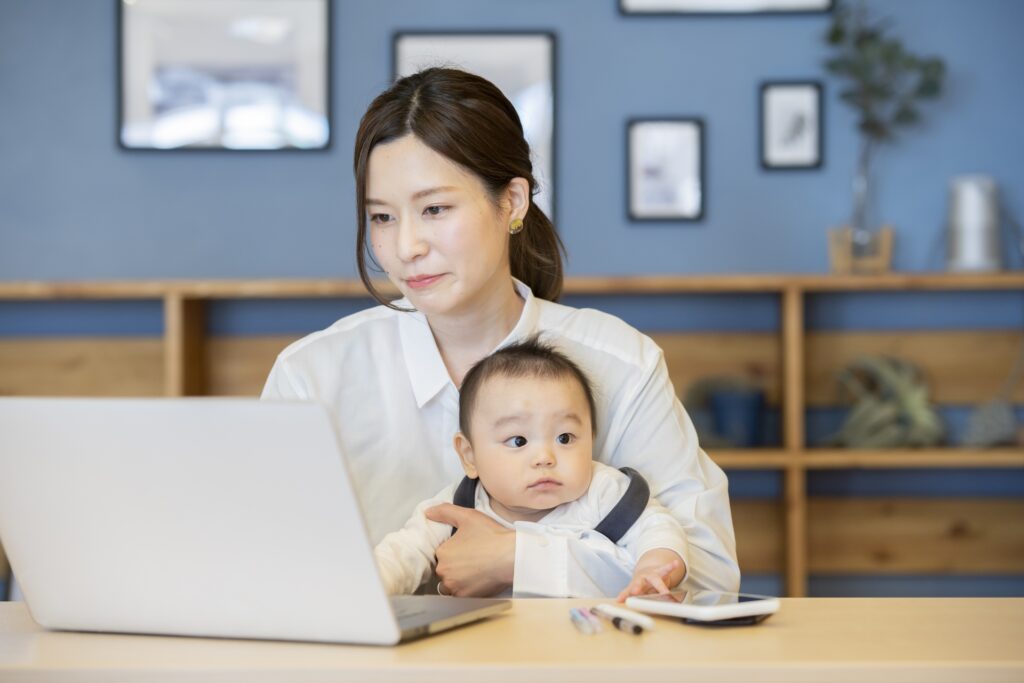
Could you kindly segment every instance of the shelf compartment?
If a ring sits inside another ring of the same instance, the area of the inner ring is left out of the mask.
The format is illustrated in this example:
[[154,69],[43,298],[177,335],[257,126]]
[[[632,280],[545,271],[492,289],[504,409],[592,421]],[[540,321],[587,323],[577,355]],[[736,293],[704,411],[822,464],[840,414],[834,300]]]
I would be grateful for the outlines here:
[[797,456],[798,462],[808,469],[905,468],[1024,468],[1024,449],[1015,448],[976,449],[951,447],[932,449],[809,449]]

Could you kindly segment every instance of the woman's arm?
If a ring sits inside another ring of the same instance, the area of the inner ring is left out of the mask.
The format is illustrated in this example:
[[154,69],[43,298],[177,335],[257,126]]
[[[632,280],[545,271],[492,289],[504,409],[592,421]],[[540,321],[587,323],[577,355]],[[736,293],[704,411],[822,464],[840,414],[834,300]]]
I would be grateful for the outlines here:
[[740,572],[736,558],[734,533],[729,502],[727,477],[699,446],[696,432],[691,421],[674,393],[663,355],[659,350],[648,374],[633,398],[624,404],[628,407],[610,433],[606,452],[611,453],[609,465],[634,467],[647,478],[653,496],[664,505],[683,526],[687,542],[687,574],[683,585],[693,589],[707,589],[733,592],[739,590]]
[[274,364],[269,374],[261,394],[261,399],[267,400],[282,399],[309,399],[309,392],[303,387],[299,387],[300,383],[296,380],[286,364],[279,359]]

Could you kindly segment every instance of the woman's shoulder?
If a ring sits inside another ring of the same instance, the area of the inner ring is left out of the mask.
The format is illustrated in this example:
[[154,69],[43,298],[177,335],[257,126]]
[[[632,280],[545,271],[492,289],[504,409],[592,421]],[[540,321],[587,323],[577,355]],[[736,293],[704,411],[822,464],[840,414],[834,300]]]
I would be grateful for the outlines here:
[[660,347],[650,337],[616,316],[594,309],[573,307],[541,300],[538,327],[543,336],[554,336],[563,342],[595,354],[613,358],[620,362],[646,368],[659,361],[662,354]]
[[346,350],[379,345],[390,337],[397,338],[397,316],[398,312],[383,305],[379,305],[345,316],[326,328],[309,334],[289,344],[278,356],[279,362],[324,354],[336,355]]

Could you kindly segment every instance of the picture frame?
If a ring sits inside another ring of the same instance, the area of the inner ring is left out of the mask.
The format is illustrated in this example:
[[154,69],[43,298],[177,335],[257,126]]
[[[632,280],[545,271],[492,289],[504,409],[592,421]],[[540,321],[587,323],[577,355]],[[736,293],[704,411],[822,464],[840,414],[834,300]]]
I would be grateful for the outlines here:
[[627,202],[629,220],[636,222],[697,222],[705,218],[705,124],[701,117],[678,117],[673,118],[636,118],[629,121],[626,128]]
[[716,16],[761,14],[778,15],[829,13],[834,8],[835,0],[619,0],[619,12],[625,15],[693,15]]
[[556,193],[555,181],[556,175],[555,151],[556,147],[556,35],[549,31],[425,31],[401,30],[393,35],[393,78],[397,79],[423,69],[436,66],[459,68],[479,75],[493,82],[509,99],[515,107],[523,125],[525,137],[531,148],[533,172],[539,190],[532,199],[555,223]]
[[804,170],[821,168],[824,162],[824,150],[823,87],[821,82],[812,80],[795,81],[766,81],[761,84],[759,102],[759,132],[761,167],[767,170]]
[[219,150],[226,151],[327,150],[331,143],[331,0],[206,0],[192,3],[175,0],[117,1],[117,143],[124,150]]

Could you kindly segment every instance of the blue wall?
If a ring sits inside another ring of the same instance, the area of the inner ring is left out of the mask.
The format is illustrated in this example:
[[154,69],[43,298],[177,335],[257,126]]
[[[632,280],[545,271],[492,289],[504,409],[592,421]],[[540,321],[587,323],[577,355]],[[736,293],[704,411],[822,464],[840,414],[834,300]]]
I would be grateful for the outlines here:
[[[328,152],[308,154],[129,154],[115,146],[115,2],[106,0],[2,0],[0,16],[0,279],[353,276],[354,218],[349,148],[362,110],[389,81],[392,33],[401,29],[545,29],[557,33],[557,220],[570,252],[571,274],[825,271],[825,229],[844,220],[849,213],[851,176],[857,147],[852,114],[838,103],[835,84],[827,85],[825,166],[821,171],[769,173],[758,167],[757,92],[763,79],[822,78],[824,15],[679,18],[621,16],[615,0],[436,0],[337,0],[334,15],[334,145]],[[943,55],[949,64],[948,95],[925,111],[925,124],[878,157],[879,215],[898,228],[896,267],[914,271],[942,265],[935,247],[942,224],[949,176],[982,171],[996,176],[1009,204],[1024,214],[1024,77],[1024,49],[1017,33],[1024,22],[1024,3],[1014,0],[902,0],[871,3],[888,16],[912,50]],[[707,124],[707,219],[695,225],[638,226],[625,219],[624,122],[632,116],[703,115]]]
[[[659,18],[619,15],[616,0],[336,0],[334,4],[333,147],[320,153],[130,153],[116,147],[116,3],[111,0],[0,0],[0,280],[195,277],[354,277],[354,217],[350,145],[364,107],[390,80],[391,35],[397,30],[543,30],[557,33],[557,224],[570,253],[569,274],[749,272],[821,272],[827,270],[825,229],[847,219],[857,145],[852,116],[820,69],[826,16],[681,17]],[[949,70],[946,96],[924,110],[926,123],[877,156],[878,214],[898,229],[895,267],[902,271],[942,268],[941,232],[949,177],[980,171],[996,177],[1008,208],[1024,215],[1024,44],[1019,39],[1024,3],[1017,0],[876,0],[871,7],[888,16],[911,50],[945,57]],[[698,224],[631,225],[625,212],[624,125],[631,117],[701,115],[707,124],[706,219]],[[810,328],[1024,328],[1021,294],[821,295],[807,309]],[[761,80],[826,79],[825,164],[819,171],[768,173],[759,167],[757,101]],[[777,303],[770,296],[673,298],[578,297],[569,303],[602,307],[645,329],[768,330],[778,325]],[[158,334],[163,322],[154,302],[0,304],[0,335]],[[814,474],[809,483],[812,493],[872,495],[1023,495],[1024,475],[959,471]],[[210,318],[213,334],[303,332],[326,325],[358,302],[218,302]],[[1024,594],[1022,577],[990,578],[812,578],[811,591],[820,594]],[[778,474],[733,472],[734,497],[778,496]],[[745,577],[746,589],[780,592],[777,577]]]

